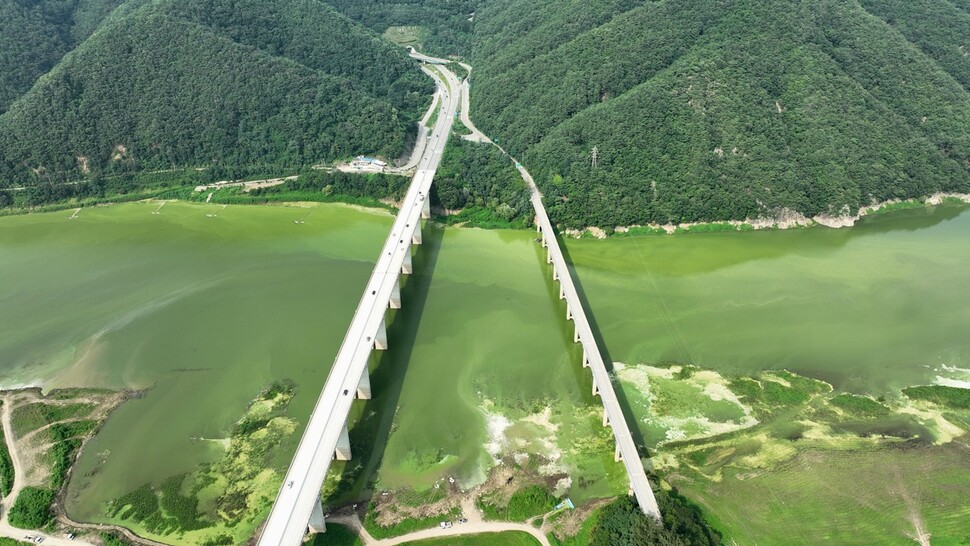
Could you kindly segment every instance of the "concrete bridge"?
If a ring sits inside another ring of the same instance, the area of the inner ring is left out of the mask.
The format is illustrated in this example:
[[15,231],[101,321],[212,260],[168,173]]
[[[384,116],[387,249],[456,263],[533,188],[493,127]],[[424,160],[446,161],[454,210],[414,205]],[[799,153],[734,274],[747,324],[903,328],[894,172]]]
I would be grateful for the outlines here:
[[536,230],[540,233],[542,246],[547,249],[546,258],[551,267],[553,280],[559,282],[559,297],[566,301],[566,319],[574,322],[574,342],[583,345],[583,367],[590,369],[592,376],[592,394],[600,396],[604,408],[603,425],[612,427],[615,440],[615,461],[623,461],[629,478],[630,490],[635,496],[642,511],[646,514],[660,520],[660,512],[637,448],[616,395],[612,382],[580,298],[551,223],[548,218],[542,200],[542,196],[530,174],[516,161],[519,172],[530,187],[531,195],[530,199],[535,211]]
[[447,86],[438,72],[428,71],[445,90],[443,111],[437,120],[431,137],[366,287],[285,478],[259,539],[259,546],[296,546],[301,544],[308,528],[315,532],[324,532],[325,526],[319,495],[332,459],[350,460],[351,450],[346,422],[355,397],[368,400],[371,396],[368,362],[372,350],[386,350],[388,346],[385,321],[385,311],[401,307],[400,277],[412,273],[412,248],[422,243],[421,220],[430,216],[429,191],[459,106],[459,84],[453,73],[441,66],[440,72],[448,81]]
[[[388,349],[385,312],[402,306],[400,283],[401,275],[412,273],[412,248],[422,243],[421,220],[430,216],[429,191],[459,106],[462,93],[468,93],[468,85],[460,86],[457,77],[443,65],[436,71],[424,70],[438,82],[444,104],[426,148],[352,320],[259,539],[258,546],[299,546],[307,532],[325,532],[325,522],[319,496],[332,459],[349,460],[352,454],[346,422],[353,400],[371,398],[368,362],[372,351]],[[528,172],[517,163],[520,172],[531,188],[536,223],[543,245],[548,249],[547,260],[552,266],[552,275],[560,284],[560,298],[567,302],[566,318],[575,324],[574,341],[583,345],[583,365],[590,368],[593,375],[593,393],[600,396],[604,406],[603,425],[612,427],[616,441],[615,458],[625,463],[632,491],[644,513],[659,518],[659,510],[637,449],[620,407],[610,378],[551,224],[546,214],[540,194]],[[445,61],[413,53],[413,58],[442,65]],[[480,134],[470,121],[464,120],[473,133]]]

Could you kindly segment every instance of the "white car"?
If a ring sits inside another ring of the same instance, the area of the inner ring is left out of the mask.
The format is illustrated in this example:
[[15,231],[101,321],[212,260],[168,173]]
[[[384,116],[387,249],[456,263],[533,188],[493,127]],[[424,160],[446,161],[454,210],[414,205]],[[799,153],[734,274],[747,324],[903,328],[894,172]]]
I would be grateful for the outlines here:
[[452,527],[452,522],[448,521],[443,521],[438,525],[443,529],[447,529]]

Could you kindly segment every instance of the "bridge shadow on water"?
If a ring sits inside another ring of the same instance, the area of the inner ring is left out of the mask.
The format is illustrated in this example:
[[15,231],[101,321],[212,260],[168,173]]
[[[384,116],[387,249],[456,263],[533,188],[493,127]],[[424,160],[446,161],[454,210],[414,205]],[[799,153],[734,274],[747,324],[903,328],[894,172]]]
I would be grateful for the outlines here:
[[325,506],[335,506],[353,502],[367,502],[373,494],[375,479],[390,435],[409,362],[413,350],[444,235],[444,229],[429,223],[422,228],[423,240],[422,245],[415,245],[412,274],[401,276],[401,309],[387,311],[387,327],[388,351],[372,351],[369,362],[372,399],[355,402],[351,416],[360,416],[349,432],[351,444],[352,459],[346,463],[335,492],[323,500]]
[[[573,341],[573,322],[565,320],[566,308],[566,301],[559,299],[559,282],[552,280],[552,265],[546,263],[545,249],[537,245],[537,254],[542,262],[543,268],[547,273],[544,277],[549,292],[562,318],[563,327],[561,331],[565,340],[571,348],[572,364],[578,382],[585,389],[584,398],[591,404],[602,406],[600,399],[592,394],[592,374],[582,366],[582,346]],[[560,246],[579,298],[582,304],[596,343],[608,371],[613,374],[613,361],[583,286],[582,281],[577,273],[568,249],[557,229],[555,236]],[[614,382],[613,386],[626,423],[642,460],[649,457],[645,441],[629,401],[620,385]],[[652,473],[652,467],[649,463],[645,466],[648,473]]]

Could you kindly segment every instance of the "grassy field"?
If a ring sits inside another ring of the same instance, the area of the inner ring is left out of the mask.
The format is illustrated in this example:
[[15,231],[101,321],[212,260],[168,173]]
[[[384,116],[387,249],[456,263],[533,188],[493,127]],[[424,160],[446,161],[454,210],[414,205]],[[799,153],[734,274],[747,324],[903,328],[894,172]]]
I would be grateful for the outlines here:
[[418,50],[422,50],[422,45],[423,39],[427,32],[423,27],[417,26],[397,26],[388,28],[382,35],[391,42],[403,47],[413,47]]
[[492,533],[433,539],[412,542],[408,542],[403,546],[492,546],[500,544],[504,546],[533,546],[539,544],[532,536],[522,532],[504,532],[502,533]]
[[805,451],[785,465],[744,475],[732,470],[719,482],[673,478],[674,483],[687,495],[702,504],[724,535],[726,544],[733,540],[740,544],[913,544],[918,528],[932,536],[933,545],[970,545],[970,506],[967,502],[967,493],[970,489],[970,450],[963,444],[955,442],[942,446],[842,452],[834,451]]
[[[907,395],[888,400],[832,391],[829,384],[781,370],[727,378],[709,371],[686,370],[679,366],[634,366],[619,372],[636,410],[643,413],[641,429],[657,443],[654,463],[668,482],[703,507],[711,523],[724,534],[725,544],[911,544],[920,537],[930,537],[933,545],[970,545],[970,453],[962,423],[968,421],[961,390],[933,387],[902,389]],[[728,401],[736,405],[734,414],[724,410]],[[739,418],[743,415],[755,416],[756,420]]]
[[326,533],[315,535],[311,546],[362,546],[362,541],[352,530],[342,525],[327,523]]

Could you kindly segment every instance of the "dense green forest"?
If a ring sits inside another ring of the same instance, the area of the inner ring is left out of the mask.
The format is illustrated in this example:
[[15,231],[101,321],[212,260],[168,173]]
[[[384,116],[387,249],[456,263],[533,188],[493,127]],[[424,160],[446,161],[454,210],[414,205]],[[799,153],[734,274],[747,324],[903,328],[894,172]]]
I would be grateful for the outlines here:
[[[713,220],[772,215],[784,206],[809,215],[833,213],[892,198],[916,197],[939,191],[970,191],[970,94],[967,89],[968,12],[943,0],[895,1],[667,0],[646,3],[620,0],[567,1],[501,0],[484,4],[475,21],[473,118],[530,168],[546,195],[552,219],[570,227]],[[598,151],[598,167],[591,167],[593,147]]]
[[257,0],[163,0],[150,3],[133,0],[112,13],[91,37],[69,53],[0,117],[0,187],[94,178],[128,172],[214,165],[233,167],[257,165],[273,168],[297,168],[362,152],[398,158],[434,87],[406,54],[317,0],[284,0],[270,3]]
[[403,26],[420,26],[425,34],[422,38],[423,51],[432,54],[444,56],[451,55],[466,56],[470,55],[476,8],[483,0],[328,0],[328,2],[347,16],[379,33],[383,33],[388,27]]
[[39,77],[51,69],[67,53],[91,35],[107,14],[123,0],[0,0],[0,68],[0,115],[4,112],[15,99],[28,90]]

